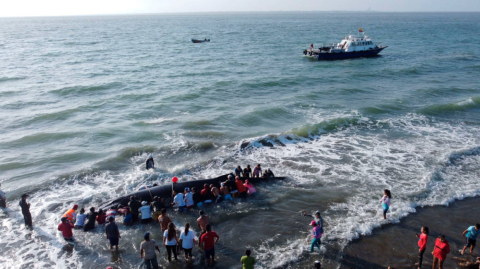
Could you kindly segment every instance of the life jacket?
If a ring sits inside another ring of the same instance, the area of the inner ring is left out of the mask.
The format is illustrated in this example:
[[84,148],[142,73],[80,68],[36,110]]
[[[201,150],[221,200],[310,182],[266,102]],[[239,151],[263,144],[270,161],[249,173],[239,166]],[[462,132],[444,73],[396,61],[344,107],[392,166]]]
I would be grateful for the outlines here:
[[73,220],[74,218],[73,213],[75,213],[75,211],[72,207],[72,209],[67,210],[67,212],[62,216],[65,217],[69,220]]

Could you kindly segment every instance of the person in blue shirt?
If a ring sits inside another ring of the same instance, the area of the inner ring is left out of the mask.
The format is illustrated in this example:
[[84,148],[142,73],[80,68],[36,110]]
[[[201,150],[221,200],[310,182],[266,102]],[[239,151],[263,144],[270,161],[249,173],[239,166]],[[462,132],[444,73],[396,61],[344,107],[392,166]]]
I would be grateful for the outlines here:
[[133,217],[130,211],[131,210],[128,210],[123,220],[123,224],[126,225],[132,225],[133,223]]
[[242,166],[237,166],[237,168],[235,168],[234,172],[235,176],[241,177],[242,173],[243,175],[243,171],[241,167]]
[[463,255],[465,251],[469,246],[470,248],[470,253],[472,253],[474,248],[476,244],[476,239],[478,235],[479,233],[480,235],[480,224],[478,223],[474,226],[470,226],[468,229],[464,231],[462,235],[466,237],[466,243],[462,251],[461,250],[461,255]]

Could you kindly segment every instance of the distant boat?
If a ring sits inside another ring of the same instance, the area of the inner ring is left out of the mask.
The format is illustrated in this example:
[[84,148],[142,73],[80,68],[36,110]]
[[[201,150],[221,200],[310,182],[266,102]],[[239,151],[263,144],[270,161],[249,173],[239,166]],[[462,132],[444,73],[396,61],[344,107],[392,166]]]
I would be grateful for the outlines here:
[[363,36],[359,37],[352,35],[343,38],[343,40],[339,43],[328,46],[323,46],[317,49],[319,50],[314,49],[312,44],[310,48],[303,51],[304,55],[315,58],[319,60],[325,60],[346,59],[350,58],[371,57],[376,56],[384,49],[388,47],[375,44],[372,39],[368,37],[364,34],[363,29],[359,29],[359,32],[363,34]]
[[195,43],[199,43],[210,42],[210,39],[199,40],[197,39],[192,39],[192,42]]

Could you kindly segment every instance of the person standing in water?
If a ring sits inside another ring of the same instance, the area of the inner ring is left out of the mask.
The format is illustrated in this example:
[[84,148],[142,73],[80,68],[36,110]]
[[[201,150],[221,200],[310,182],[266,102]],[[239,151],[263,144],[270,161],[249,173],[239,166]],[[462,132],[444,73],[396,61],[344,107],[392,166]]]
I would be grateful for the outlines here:
[[83,208],[81,208],[80,213],[77,217],[76,220],[74,227],[76,229],[83,229],[84,227],[85,222],[87,215],[85,213],[85,209]]
[[462,235],[466,237],[466,243],[464,247],[461,252],[461,255],[464,255],[465,250],[469,247],[470,247],[470,254],[472,254],[473,250],[475,247],[478,234],[480,234],[480,225],[478,222],[475,226],[471,226],[462,233]]
[[323,232],[323,218],[321,216],[320,211],[316,211],[315,215],[306,214],[305,210],[303,213],[304,217],[305,216],[313,217],[315,222],[317,223],[317,226],[319,226],[321,231],[322,234]]
[[168,229],[168,225],[171,221],[171,220],[167,215],[166,207],[161,210],[161,214],[159,218],[158,219],[162,232],[166,231]]
[[249,178],[252,176],[252,170],[250,166],[251,165],[247,165],[247,166],[248,167],[244,168],[243,173],[244,178],[248,179]]
[[154,164],[153,155],[150,155],[148,159],[146,161],[146,168],[147,170],[153,168],[154,168]]
[[418,239],[419,253],[419,259],[418,263],[414,264],[419,268],[417,269],[421,269],[423,260],[423,255],[426,249],[426,245],[428,240],[428,235],[429,231],[428,227],[425,226],[421,228],[421,233],[420,235],[416,234],[416,235],[419,240]]
[[105,223],[106,221],[106,216],[103,210],[101,208],[98,212],[98,213],[96,217],[97,223],[100,225]]
[[237,166],[237,168],[235,168],[234,172],[235,176],[241,177],[241,176],[243,172],[242,168],[240,167],[242,166]]
[[140,252],[141,258],[143,258],[147,269],[158,269],[159,267],[155,251],[156,249],[160,255],[160,250],[155,240],[151,239],[150,238],[150,232],[146,232],[144,235],[145,240],[141,242],[140,247]]
[[61,219],[61,223],[58,225],[57,230],[62,232],[62,234],[65,240],[68,241],[73,241],[73,234],[72,229],[74,229],[74,225],[69,221],[67,217],[62,217]]
[[206,231],[206,227],[209,223],[209,216],[205,215],[205,212],[202,210],[201,209],[199,213],[200,217],[197,220],[197,224],[201,231],[200,236],[202,236]]
[[110,243],[110,249],[113,249],[114,245],[116,248],[117,251],[118,249],[119,239],[121,238],[118,227],[114,221],[114,218],[112,217],[111,216],[108,220],[109,222],[105,227],[106,236]]
[[251,250],[249,249],[248,248],[245,252],[245,256],[242,256],[240,261],[241,261],[243,267],[241,268],[244,269],[253,269],[254,267],[255,262],[255,258],[250,256],[251,254]]
[[390,206],[391,194],[390,190],[386,189],[384,191],[384,195],[381,200],[380,199],[383,209],[383,218],[386,219],[386,215],[388,211]]
[[433,267],[431,268],[435,269],[437,264],[439,269],[443,269],[443,264],[446,258],[446,256],[450,251],[450,247],[448,241],[446,240],[444,235],[439,235],[437,239],[436,240],[434,249],[432,253],[433,257]]
[[177,259],[177,246],[178,238],[176,232],[177,232],[175,226],[171,221],[168,225],[168,229],[164,232],[163,242],[163,246],[166,247],[168,256],[168,261],[171,262],[171,255],[173,251],[173,254],[176,261]]
[[177,207],[178,212],[186,212],[187,210],[186,204],[185,201],[184,194],[180,192],[174,191],[174,200],[172,203],[172,205],[177,205],[178,209]]
[[190,231],[190,224],[186,223],[184,227],[184,231],[180,234],[181,245],[184,250],[185,255],[185,259],[187,260],[192,258],[192,249],[196,242],[195,239],[195,235],[193,231]]
[[321,228],[313,219],[312,222],[310,224],[312,227],[313,225],[312,234],[313,239],[312,239],[310,251],[312,252],[314,251],[314,247],[316,247],[320,250],[321,239],[322,233]]
[[93,207],[91,207],[89,212],[86,217],[86,222],[84,226],[84,231],[94,230],[93,229],[95,228],[95,222],[97,214],[97,212],[95,212],[95,208]]
[[215,252],[214,245],[218,242],[219,238],[219,237],[217,233],[211,230],[211,225],[207,223],[206,228],[206,233],[205,233],[201,236],[200,243],[205,252],[205,257],[208,265],[210,265],[210,256],[213,263],[214,261]]
[[76,203],[71,209],[67,210],[65,214],[61,217],[66,217],[70,222],[75,223],[76,221],[76,210],[78,209],[78,205]]
[[140,202],[136,200],[134,196],[132,196],[130,197],[130,201],[128,204],[129,209],[132,214],[132,220],[134,224],[138,219],[139,209],[141,206]]
[[253,177],[256,178],[254,177],[258,178],[263,176],[262,171],[260,164],[256,164],[258,165],[254,168],[253,173]]
[[31,206],[29,202],[28,204],[26,200],[28,196],[27,194],[23,194],[19,203],[19,204],[21,208],[24,219],[25,225],[31,228],[33,226],[32,223],[32,217],[29,210]]
[[6,196],[5,191],[4,193],[1,189],[1,183],[0,185],[0,208],[6,208]]

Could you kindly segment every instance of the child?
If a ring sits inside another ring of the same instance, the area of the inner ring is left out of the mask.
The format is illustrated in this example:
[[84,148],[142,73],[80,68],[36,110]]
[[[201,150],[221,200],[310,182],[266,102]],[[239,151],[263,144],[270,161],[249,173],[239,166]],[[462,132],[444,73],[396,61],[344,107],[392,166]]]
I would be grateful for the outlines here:
[[313,239],[311,243],[311,252],[313,252],[315,245],[320,251],[320,246],[322,233],[320,229],[320,227],[313,219],[310,225],[313,226],[312,235]]
[[383,209],[383,218],[386,219],[386,215],[389,209],[390,204],[391,194],[390,190],[386,189],[384,191],[384,195],[381,200],[381,202]]

